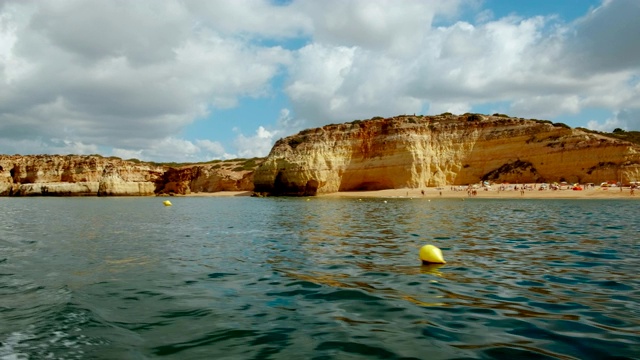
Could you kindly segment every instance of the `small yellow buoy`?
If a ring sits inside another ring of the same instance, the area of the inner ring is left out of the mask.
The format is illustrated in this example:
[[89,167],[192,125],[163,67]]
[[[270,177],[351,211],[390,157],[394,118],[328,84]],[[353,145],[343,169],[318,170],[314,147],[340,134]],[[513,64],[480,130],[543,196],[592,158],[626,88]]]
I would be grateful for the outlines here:
[[166,201],[163,201],[164,206],[172,206],[172,203],[168,200],[164,200]]
[[420,258],[423,263],[432,264],[445,264],[446,262],[443,257],[442,252],[439,248],[433,245],[425,245],[420,249],[419,254]]

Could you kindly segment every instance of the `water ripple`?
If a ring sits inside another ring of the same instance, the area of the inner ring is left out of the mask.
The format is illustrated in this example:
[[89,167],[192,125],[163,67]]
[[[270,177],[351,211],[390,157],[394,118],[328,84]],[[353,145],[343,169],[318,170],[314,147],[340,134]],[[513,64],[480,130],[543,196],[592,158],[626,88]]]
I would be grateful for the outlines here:
[[[640,280],[635,276],[640,259],[639,224],[634,218],[639,206],[630,201],[482,200],[458,202],[446,200],[374,199],[279,199],[175,198],[173,208],[162,207],[156,199],[134,198],[108,199],[10,199],[0,221],[0,358],[270,358],[383,358],[396,359],[505,358],[566,359],[637,358],[640,353]],[[443,248],[447,265],[420,265],[416,251],[427,242]]]

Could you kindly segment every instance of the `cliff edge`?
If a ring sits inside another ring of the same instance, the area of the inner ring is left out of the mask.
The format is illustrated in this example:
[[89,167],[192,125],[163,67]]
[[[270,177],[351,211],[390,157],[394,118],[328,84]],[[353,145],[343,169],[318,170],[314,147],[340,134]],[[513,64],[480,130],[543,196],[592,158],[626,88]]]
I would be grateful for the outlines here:
[[377,118],[305,130],[277,141],[267,158],[254,174],[255,191],[275,195],[311,195],[341,191],[374,190],[401,188],[415,188],[476,183],[480,181],[527,183],[561,181],[585,183],[612,180],[624,182],[640,180],[640,147],[635,144],[544,120],[530,120],[497,114],[492,115],[470,114],[459,115],[443,114],[438,116],[400,116],[392,118]]
[[138,163],[122,160],[118,158],[104,158],[100,156],[58,155],[8,156],[0,156],[0,196],[34,196],[38,195],[59,196],[80,196],[95,195],[99,196],[128,195],[153,195],[156,188],[156,183],[161,177],[164,172],[163,167],[142,163]]
[[83,156],[79,155],[30,155],[26,156],[16,155],[0,155],[0,196],[139,196],[162,195],[182,195],[194,192],[243,191],[253,191],[253,172],[263,159],[253,159],[215,160],[209,163],[184,165],[177,164],[167,165],[141,162],[135,159],[125,160],[115,157],[106,158],[98,155]]
[[215,160],[208,164],[190,165],[168,168],[162,177],[161,184],[157,189],[155,193],[162,194],[173,194],[208,193],[224,191],[253,191],[254,187],[253,182],[254,169],[262,163],[263,158],[252,158],[254,159]]

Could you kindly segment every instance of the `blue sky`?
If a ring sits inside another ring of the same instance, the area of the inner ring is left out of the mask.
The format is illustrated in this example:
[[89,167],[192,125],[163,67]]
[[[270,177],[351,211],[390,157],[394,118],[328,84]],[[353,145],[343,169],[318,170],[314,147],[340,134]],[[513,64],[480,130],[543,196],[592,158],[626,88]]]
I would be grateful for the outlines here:
[[249,0],[208,1],[200,0],[140,0],[135,2],[66,0],[51,2],[33,2],[0,0],[0,154],[94,154],[158,161],[203,161],[226,158],[265,156],[275,141],[305,128],[375,117],[415,113],[430,115],[448,112],[504,113],[517,117],[545,119],[607,132],[617,128],[640,131],[640,23],[640,0],[444,0],[440,1],[398,0],[301,0],[283,1]]

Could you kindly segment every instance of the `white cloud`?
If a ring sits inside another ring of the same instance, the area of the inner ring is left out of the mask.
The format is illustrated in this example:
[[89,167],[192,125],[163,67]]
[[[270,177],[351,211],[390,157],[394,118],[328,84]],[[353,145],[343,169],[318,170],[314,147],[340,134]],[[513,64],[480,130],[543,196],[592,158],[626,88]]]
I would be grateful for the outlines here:
[[618,119],[614,117],[615,118],[608,118],[603,122],[599,122],[596,120],[590,120],[587,124],[587,128],[594,130],[601,131],[610,132],[617,128],[624,127]]
[[4,153],[11,154],[57,154],[61,155],[74,154],[86,155],[99,153],[98,147],[92,144],[87,144],[77,141],[66,139],[53,138],[51,139],[36,138],[32,139],[21,139],[17,140],[13,139],[7,139],[3,141]]
[[229,158],[230,156],[225,151],[224,147],[218,142],[213,142],[209,140],[197,140],[193,141],[172,137],[166,137],[147,145],[143,148],[133,149],[113,148],[112,155],[125,159],[135,158],[140,160],[166,162],[202,162],[214,159]]
[[213,142],[209,140],[196,140],[196,146],[212,155],[213,157],[217,157],[222,156],[225,154],[224,148],[221,143],[217,142]]
[[288,38],[311,34],[313,25],[309,14],[299,10],[296,3],[291,6],[274,6],[273,1],[263,0],[220,0],[214,1],[202,0],[186,1],[185,5],[193,14],[197,14],[197,21],[193,26],[210,28],[219,32],[233,36],[241,36],[262,38]]
[[576,22],[574,30],[567,40],[568,59],[572,64],[577,72],[613,72],[631,69],[636,71],[640,69],[640,45],[635,36],[640,33],[640,3],[636,0],[615,0],[613,1],[604,1],[602,6],[594,10],[582,19]]
[[154,1],[118,2],[105,1],[101,2],[89,2],[78,0],[65,0],[67,1],[40,2],[28,26],[31,36],[42,37],[50,44],[40,50],[28,45],[23,50],[32,54],[52,51],[51,46],[76,60],[90,64],[108,58],[125,57],[128,61],[137,66],[172,61],[174,49],[178,48],[189,34],[189,14],[179,2],[167,1],[158,2]]
[[125,149],[115,148],[111,150],[111,155],[114,156],[127,160],[130,159],[147,160],[149,160],[144,158],[143,151],[141,150],[135,150]]
[[377,1],[361,0],[346,1],[338,0],[326,0],[321,2],[312,0],[294,2],[294,7],[313,20],[313,37],[316,42],[332,47],[336,46],[355,47],[398,55],[406,55],[415,53],[423,45],[424,37],[432,28],[432,24],[437,15],[446,17],[454,15],[462,2],[457,0],[439,1],[422,1],[412,0],[399,2],[394,0],[381,0]]
[[623,109],[616,113],[616,117],[623,125],[626,130],[631,130],[640,129],[640,106],[635,108],[627,108]]
[[[535,51],[552,46],[542,40],[542,32],[546,25],[545,18],[522,19],[511,17],[481,24],[477,26],[464,22],[458,22],[450,26],[433,29],[427,26],[413,28],[411,32],[420,34],[410,48],[411,52],[390,52],[393,40],[377,45],[353,37],[351,46],[336,46],[319,42],[308,45],[297,52],[286,91],[292,100],[295,113],[313,125],[367,118],[419,112],[427,106],[432,111],[467,112],[476,104],[518,99],[525,94],[530,95],[529,87],[536,87],[549,69],[540,67],[539,62],[545,60]],[[416,9],[398,7],[409,20],[422,15],[429,19],[431,12],[409,12]],[[393,27],[387,37],[392,40],[406,33],[403,27]],[[556,80],[546,74],[547,81],[538,86],[543,87]],[[382,16],[378,11],[375,16]]]
[[454,114],[463,114],[471,111],[471,107],[470,104],[462,103],[455,103],[437,102],[433,102],[429,108],[429,114],[441,114],[447,112]]
[[139,147],[149,147],[148,153],[161,153],[153,149],[153,143],[170,138],[198,118],[206,116],[211,108],[235,107],[240,96],[258,97],[268,95],[271,81],[289,61],[289,52],[277,46],[272,47],[258,46],[232,36],[225,37],[205,27],[191,27],[201,14],[190,13],[181,1],[158,2],[154,1],[89,3],[78,0],[53,2],[10,2],[0,9],[0,47],[3,51],[0,64],[0,138],[22,139],[58,137],[102,147],[112,147],[136,152]]
[[611,132],[616,128],[620,128],[624,130],[631,130],[640,129],[640,108],[636,108],[634,109],[624,109],[615,113],[613,117],[607,119],[603,122],[599,122],[595,120],[590,120],[588,123],[588,128],[595,130]]
[[[640,2],[633,0],[608,0],[576,21],[564,22],[556,16],[526,18],[515,15],[498,19],[477,0],[434,1],[356,0],[295,0],[281,5],[268,0],[219,1],[141,0],[135,2],[64,0],[49,2],[6,0],[0,3],[0,152],[106,151],[150,160],[177,161],[234,156],[252,157],[267,154],[274,140],[306,127],[383,116],[417,113],[426,108],[433,113],[463,113],[491,103],[505,104],[506,112],[514,116],[550,118],[596,108],[613,114],[607,122],[595,119],[592,126],[640,128],[637,117],[640,106],[640,44],[632,35],[640,32]],[[186,128],[220,109],[238,106],[243,98],[271,98],[283,90],[289,101],[279,119],[264,118],[253,135],[238,134],[233,142],[182,138]],[[458,12],[471,8],[478,12],[474,23],[463,20]],[[278,89],[282,74],[286,78],[284,89]]]
[[12,48],[13,49],[18,39],[16,32],[17,32],[17,27],[15,23],[19,21],[12,14],[7,12],[8,13],[0,13],[0,71],[0,84],[10,84],[18,81],[26,75],[33,69],[28,63],[13,54]]
[[290,135],[302,130],[308,123],[298,118],[292,118],[290,109],[284,108],[280,112],[279,116],[274,127],[268,129],[262,126],[258,127],[253,135],[247,136],[243,134],[236,128],[233,130],[238,133],[233,144],[237,155],[243,158],[262,157],[267,156],[276,140],[282,137]]
[[57,153],[76,154],[94,154],[98,152],[97,146],[92,144],[85,144],[81,142],[63,139],[52,139],[52,141],[56,146],[52,147]]
[[422,101],[404,92],[409,73],[403,63],[383,55],[358,48],[330,47],[314,44],[300,50],[294,66],[290,70],[292,80],[285,89],[292,101],[295,114],[299,117],[308,121],[310,125],[316,126],[334,122],[341,122],[378,116],[390,116],[399,114],[419,112],[422,107]]
[[515,100],[512,104],[510,111],[517,114],[522,117],[546,119],[552,118],[560,114],[575,114],[579,112],[581,108],[581,101],[579,97],[574,95],[568,95],[564,96],[552,95],[547,96],[542,95]]
[[[513,16],[492,20],[486,15],[475,25],[462,21],[435,29],[428,26],[412,28],[413,52],[391,51],[397,38],[407,34],[404,27],[384,27],[396,19],[396,14],[385,15],[377,10],[378,2],[360,13],[346,5],[335,9],[343,14],[323,13],[324,17],[332,19],[319,32],[318,41],[300,50],[291,71],[291,80],[287,89],[297,115],[315,124],[417,112],[427,106],[433,114],[447,111],[458,113],[469,111],[476,105],[498,102],[511,104],[509,113],[522,117],[551,118],[567,114],[578,114],[585,109],[595,107],[611,109],[637,108],[638,90],[633,88],[639,75],[640,53],[635,52],[639,46],[625,33],[637,33],[637,16],[623,14],[625,9],[635,15],[640,5],[626,0],[614,0],[574,23],[561,23],[556,16],[527,18]],[[611,50],[609,55],[597,55],[607,67],[593,68],[597,71],[576,72],[584,62],[597,66],[585,55],[601,46]],[[366,33],[376,38],[377,27],[348,35],[341,40],[337,34],[359,24],[372,22],[376,18],[375,25],[385,29],[385,35],[374,39],[367,38]],[[396,10],[403,11],[408,24],[416,16],[424,16],[427,21],[433,13],[409,7],[396,6]],[[603,31],[586,49],[583,45],[593,30]],[[619,52],[623,53],[624,60],[608,61]],[[606,29],[599,25],[604,18],[609,25]],[[353,21],[347,24],[345,16]],[[322,32],[334,34],[335,38]]]
[[235,138],[234,144],[237,149],[237,155],[241,158],[265,157],[269,152],[274,142],[274,138],[278,133],[278,131],[269,131],[260,125],[253,136],[247,136],[240,134]]

